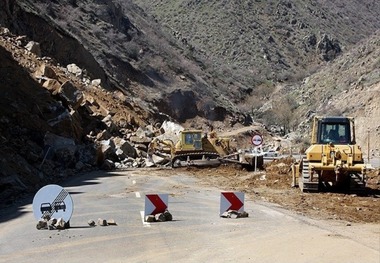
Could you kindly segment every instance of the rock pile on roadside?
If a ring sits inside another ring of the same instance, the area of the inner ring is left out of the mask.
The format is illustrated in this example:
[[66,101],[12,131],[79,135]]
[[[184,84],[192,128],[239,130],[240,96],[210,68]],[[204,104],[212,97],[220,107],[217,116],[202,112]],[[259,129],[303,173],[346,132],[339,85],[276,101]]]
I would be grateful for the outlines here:
[[70,228],[70,223],[65,221],[63,218],[57,218],[59,219],[53,218],[51,218],[47,216],[48,217],[42,218],[37,222],[36,228],[39,230],[61,230],[65,229]]
[[173,219],[173,217],[171,213],[167,210],[165,212],[161,213],[154,214],[150,215],[146,215],[145,218],[145,222],[149,222],[147,223],[154,222],[161,222],[172,221]]
[[0,206],[12,204],[21,193],[32,193],[44,185],[58,182],[76,174],[96,169],[110,170],[116,168],[145,167],[168,164],[168,159],[147,154],[149,144],[154,137],[165,133],[161,125],[165,120],[155,123],[160,119],[153,117],[154,113],[148,111],[132,98],[126,96],[120,91],[109,91],[102,88],[101,80],[87,75],[86,70],[73,63],[63,66],[56,63],[50,57],[40,57],[39,47],[38,43],[29,41],[26,37],[13,35],[8,29],[0,27],[0,56],[3,62],[0,71],[2,83],[0,92],[5,95],[0,97],[0,157]]
[[222,213],[220,217],[225,218],[230,218],[234,219],[239,218],[244,218],[249,217],[249,214],[246,212],[245,211],[241,212],[234,210],[229,210],[227,211],[223,213]]

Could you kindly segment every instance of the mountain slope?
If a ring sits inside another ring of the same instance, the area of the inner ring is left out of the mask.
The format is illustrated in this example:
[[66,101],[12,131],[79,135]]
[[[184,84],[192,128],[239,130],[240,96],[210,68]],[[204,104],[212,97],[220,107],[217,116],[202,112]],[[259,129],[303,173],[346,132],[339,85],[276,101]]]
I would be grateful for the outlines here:
[[[380,4],[376,1],[363,1],[351,0],[342,2],[318,0],[298,1],[275,0],[263,1],[195,1],[189,0],[173,1],[133,0],[155,16],[164,29],[175,36],[188,48],[190,55],[215,67],[219,78],[226,72],[237,87],[239,84],[250,87],[264,80],[298,80],[326,61],[332,60],[343,51],[347,50],[354,44],[372,34],[376,29],[380,28]],[[230,84],[225,82],[225,87]]]
[[343,115],[356,117],[358,142],[367,151],[368,136],[370,136],[371,147],[374,152],[379,149],[380,141],[380,31],[378,31],[366,40],[360,42],[357,46],[341,56],[321,70],[307,78],[304,83],[292,91],[292,96],[296,97],[300,105],[295,114],[300,120],[309,120],[314,114],[319,115]]
[[229,1],[119,1],[89,1],[64,0],[58,1],[9,0],[2,3],[0,22],[17,34],[24,35],[40,43],[43,55],[52,57],[63,65],[75,63],[85,70],[91,78],[100,78],[104,87],[108,89],[120,89],[137,103],[144,101],[143,107],[155,112],[154,117],[160,119],[169,117],[181,122],[200,116],[211,121],[222,121],[228,118],[246,119],[252,105],[252,101],[264,96],[265,89],[269,89],[279,81],[299,80],[349,49],[353,44],[366,37],[379,27],[380,8],[378,1],[347,1],[343,4],[338,1]]

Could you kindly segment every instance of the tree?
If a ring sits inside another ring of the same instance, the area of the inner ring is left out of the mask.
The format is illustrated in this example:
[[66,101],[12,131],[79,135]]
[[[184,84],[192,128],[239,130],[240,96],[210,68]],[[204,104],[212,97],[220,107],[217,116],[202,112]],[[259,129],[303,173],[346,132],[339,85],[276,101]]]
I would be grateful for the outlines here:
[[296,109],[297,105],[296,101],[292,98],[292,97],[288,96],[287,97],[283,97],[277,100],[273,101],[272,111],[273,111],[274,116],[273,116],[277,124],[283,127],[283,135],[284,135],[290,130],[290,126],[292,118],[293,112]]

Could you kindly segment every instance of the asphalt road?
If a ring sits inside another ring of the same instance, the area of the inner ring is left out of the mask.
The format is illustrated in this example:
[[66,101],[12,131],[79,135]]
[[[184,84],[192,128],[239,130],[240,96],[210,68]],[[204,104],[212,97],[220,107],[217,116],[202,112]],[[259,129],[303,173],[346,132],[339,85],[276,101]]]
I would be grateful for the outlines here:
[[[71,194],[74,204],[74,212],[70,222],[72,228],[60,231],[54,230],[37,230],[30,198],[30,202],[1,211],[0,216],[0,262],[286,262],[322,262],[347,263],[351,262],[380,263],[380,226],[364,225],[347,225],[343,222],[316,221],[293,213],[271,204],[245,198],[245,211],[249,213],[249,218],[229,219],[220,218],[219,213],[221,191],[228,191],[232,189],[218,189],[204,185],[195,179],[172,171],[136,170],[109,173],[101,172],[84,175],[68,182],[63,187]],[[147,223],[143,221],[145,194],[160,194],[169,193],[169,210],[173,216],[174,221],[159,223]],[[98,218],[113,219],[117,222],[117,226],[89,227],[86,222],[90,219],[97,221]]]

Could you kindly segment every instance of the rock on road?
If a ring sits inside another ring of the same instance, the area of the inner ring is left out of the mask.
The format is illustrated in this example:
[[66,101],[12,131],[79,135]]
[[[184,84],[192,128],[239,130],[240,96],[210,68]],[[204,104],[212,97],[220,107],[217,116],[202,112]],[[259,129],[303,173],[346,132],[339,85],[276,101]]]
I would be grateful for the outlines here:
[[[170,170],[164,171],[142,169],[109,173],[98,172],[77,177],[62,185],[70,194],[74,203],[74,212],[70,222],[71,228],[64,230],[37,230],[31,203],[3,210],[0,214],[0,262],[285,262],[323,262],[346,263],[351,262],[380,263],[380,232],[377,226],[370,225],[348,226],[338,222],[317,221],[292,213],[272,204],[246,198],[244,210],[249,213],[249,218],[227,219],[219,218],[220,198],[221,191],[230,191],[230,189],[220,189],[203,185],[198,179]],[[169,210],[173,216],[173,222],[145,223],[142,218],[144,207],[144,194],[165,193],[169,194]],[[116,220],[117,226],[99,226],[91,227],[87,225],[88,220],[100,218]]]

